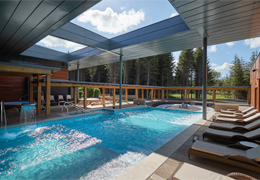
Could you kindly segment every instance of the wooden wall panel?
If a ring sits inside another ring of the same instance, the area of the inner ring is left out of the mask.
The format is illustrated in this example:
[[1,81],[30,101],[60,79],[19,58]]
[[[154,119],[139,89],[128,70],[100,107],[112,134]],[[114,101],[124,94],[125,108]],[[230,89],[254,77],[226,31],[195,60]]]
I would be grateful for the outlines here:
[[[57,71],[55,72],[51,75],[51,79],[57,79],[68,80],[68,70],[66,69],[61,69],[61,71]],[[45,79],[47,77],[45,75],[41,75],[43,76],[41,77]]]
[[68,70],[66,69],[61,69],[61,71],[54,72],[51,76],[51,79],[59,79],[68,80]]
[[260,111],[260,90],[259,86],[260,72],[260,54],[259,54],[255,62],[250,71],[250,75],[251,91],[251,106],[253,106]]
[[6,102],[15,101],[19,101],[19,98],[27,94],[27,79],[26,77],[4,76],[0,76],[0,100],[2,100],[2,99]]

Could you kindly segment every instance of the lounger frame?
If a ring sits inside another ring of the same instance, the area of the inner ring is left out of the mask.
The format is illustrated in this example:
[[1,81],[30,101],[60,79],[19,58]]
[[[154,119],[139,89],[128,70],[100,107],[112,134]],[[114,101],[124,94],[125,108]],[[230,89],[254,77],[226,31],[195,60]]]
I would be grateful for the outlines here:
[[192,155],[203,158],[212,160],[217,161],[228,164],[251,170],[253,171],[260,172],[260,164],[244,156],[239,155],[235,154],[232,154],[222,157],[204,152],[203,152],[196,150],[192,149],[188,149],[188,154],[189,160],[191,155]]

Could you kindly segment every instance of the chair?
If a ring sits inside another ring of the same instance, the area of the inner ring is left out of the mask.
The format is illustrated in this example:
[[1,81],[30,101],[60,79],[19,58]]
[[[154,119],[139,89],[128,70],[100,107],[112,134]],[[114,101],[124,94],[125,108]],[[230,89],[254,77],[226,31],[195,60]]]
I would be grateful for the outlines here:
[[243,119],[251,116],[259,112],[258,111],[258,110],[255,109],[245,114],[240,113],[228,114],[223,114],[221,113],[218,117],[234,118]]
[[217,161],[236,166],[255,171],[260,172],[260,146],[255,147],[247,150],[243,150],[219,145],[207,142],[199,141],[195,141],[191,147],[188,151],[188,157],[190,158],[191,155],[197,156],[199,157]]
[[207,128],[203,134],[203,141],[205,137],[206,138],[210,138],[212,139],[225,141],[230,142],[236,142],[242,140],[252,141],[257,140],[260,138],[260,128],[255,129],[255,130],[244,133],[234,132],[219,130],[214,129],[210,128]]
[[68,102],[72,102],[73,100],[71,97],[71,95],[66,95],[66,101]]
[[249,123],[259,118],[260,118],[260,113],[257,113],[253,115],[244,119],[229,118],[217,117],[216,123],[217,122],[221,122],[225,121],[223,122],[236,123]]
[[[226,176],[215,172],[198,167],[187,163],[180,163],[179,165],[173,174],[170,179],[175,180],[191,179],[196,180],[213,180],[217,179],[226,180],[233,180],[239,177],[244,180],[256,180],[256,179],[252,177],[245,174],[239,173],[235,173],[235,172],[227,174]],[[188,172],[190,173],[187,173]]]
[[50,98],[51,103],[55,103],[56,102],[54,98],[54,95],[51,95]]
[[60,102],[64,101],[63,95],[58,95],[58,102]]
[[44,96],[41,96],[41,105],[44,105],[45,103]]
[[[243,111],[240,112],[243,114],[247,114],[245,113],[251,112],[249,111],[256,109],[252,106],[247,109]],[[221,113],[232,114],[236,113],[236,111],[225,110],[221,110]]]

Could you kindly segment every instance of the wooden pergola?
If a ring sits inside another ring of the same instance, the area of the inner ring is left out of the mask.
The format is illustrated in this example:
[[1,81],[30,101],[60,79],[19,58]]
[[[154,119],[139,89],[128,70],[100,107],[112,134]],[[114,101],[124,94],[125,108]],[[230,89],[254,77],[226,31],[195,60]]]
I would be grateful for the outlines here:
[[[59,71],[61,69],[59,68],[54,68],[39,66],[27,65],[23,64],[17,65],[18,64],[13,65],[12,63],[7,63],[1,62],[0,65],[0,75],[3,76],[14,76],[25,77],[29,77],[30,81],[29,90],[29,103],[33,103],[33,77],[36,75],[39,83],[41,79],[42,74],[46,76],[46,82],[44,83],[46,87],[46,95],[45,93],[46,99],[46,108],[45,115],[48,116],[50,115],[50,103],[51,83],[51,76],[55,71]],[[37,108],[39,114],[41,107],[41,89],[38,85],[37,92]]]
[[[37,114],[41,113],[41,88],[46,87],[45,97],[46,99],[45,105],[46,105],[45,113],[46,117],[50,115],[50,103],[51,87],[74,87],[74,98],[77,97],[77,87],[83,87],[84,91],[84,108],[88,107],[87,106],[87,88],[97,88],[102,89],[102,104],[105,104],[105,89],[113,89],[113,106],[116,102],[116,89],[119,89],[119,84],[99,83],[83,82],[73,81],[55,80],[51,80],[51,76],[55,71],[59,71],[59,68],[52,68],[40,66],[26,65],[14,65],[10,63],[0,63],[0,76],[12,76],[29,77],[30,81],[29,88],[29,103],[33,103],[33,87],[36,86],[37,88]],[[156,90],[158,93],[158,99],[163,98],[166,91],[166,99],[168,99],[169,90],[184,90],[184,97],[185,101],[189,99],[189,95],[191,90],[202,90],[202,87],[171,87],[149,86],[129,85],[123,84],[121,89],[125,89],[125,101],[128,102],[128,89],[135,89],[135,99],[138,99],[138,90],[141,90],[141,98],[144,99],[144,90],[150,90],[151,100],[152,102],[156,97]],[[213,90],[213,102],[216,102],[216,90],[247,90],[248,94],[247,99],[249,104],[250,98],[251,89],[250,85],[245,87],[207,87],[207,90]],[[45,80],[41,78],[43,75],[46,76]],[[32,77],[37,77],[36,82]],[[160,90],[162,93],[162,97],[160,97]]]
[[[74,100],[76,96],[77,98],[77,88],[79,87],[83,87],[84,100],[83,104],[85,109],[87,106],[87,88],[97,88],[102,89],[102,104],[105,104],[105,89],[113,89],[113,105],[115,105],[116,101],[116,89],[119,89],[119,84],[97,83],[86,82],[55,80],[50,81],[50,79],[46,78],[46,82],[42,81],[40,77],[42,76],[37,76],[37,82],[30,81],[31,83],[30,87],[33,86],[37,86],[37,93],[38,91],[37,100],[37,110],[39,114],[41,111],[40,101],[40,97],[41,87],[45,86],[49,88],[52,87],[73,87],[74,89]],[[184,96],[185,101],[190,100],[189,95],[191,90],[202,90],[202,87],[170,87],[150,86],[128,85],[123,84],[121,89],[125,89],[125,100],[127,103],[128,99],[128,90],[130,89],[134,89],[135,91],[135,99],[138,99],[138,90],[141,90],[141,98],[144,99],[144,90],[150,90],[151,94],[151,101],[153,101],[156,97],[156,90],[158,95],[157,99],[161,99],[160,98],[164,99],[164,94],[166,91],[166,99],[168,99],[169,91],[170,90],[184,90],[185,95]],[[251,91],[250,86],[245,86],[243,87],[207,87],[207,90],[212,90],[213,92],[213,102],[216,102],[216,90],[247,90],[248,94],[247,98],[249,104],[250,98],[250,93]],[[46,110],[51,108],[50,107],[50,103],[46,104]],[[46,93],[46,102],[47,102],[47,95],[49,96],[51,95]],[[162,97],[160,97],[160,90],[162,93]],[[49,100],[51,98],[49,97],[48,97]],[[188,99],[187,97],[188,94]]]

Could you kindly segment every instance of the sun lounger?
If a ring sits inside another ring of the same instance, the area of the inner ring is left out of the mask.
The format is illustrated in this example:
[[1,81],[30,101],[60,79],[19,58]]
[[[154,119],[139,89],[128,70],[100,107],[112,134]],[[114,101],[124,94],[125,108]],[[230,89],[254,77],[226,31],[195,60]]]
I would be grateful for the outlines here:
[[232,123],[249,123],[259,118],[260,118],[260,113],[257,113],[253,115],[244,119],[229,118],[217,117],[216,123],[217,122],[223,122],[221,121]]
[[170,178],[170,179],[175,180],[181,180],[186,179],[186,180],[190,179],[195,180],[214,180],[218,179],[225,180],[231,180],[238,179],[238,176],[240,179],[249,180],[256,180],[256,179],[252,177],[245,174],[239,173],[230,173],[227,175],[226,176],[215,172],[198,167],[188,163],[180,163],[179,165],[173,174]]
[[219,130],[214,129],[210,128],[207,128],[203,134],[203,141],[205,137],[206,138],[210,138],[212,139],[226,141],[231,142],[235,142],[243,140],[251,141],[258,140],[260,139],[260,128],[255,129],[255,130],[244,133],[235,132]]
[[255,171],[260,172],[260,146],[256,147],[246,150],[231,148],[225,146],[217,145],[212,143],[200,141],[195,141],[192,146],[188,151],[188,157],[190,158],[191,154],[192,155],[208,159],[217,161],[236,166]]
[[258,110],[255,109],[245,114],[240,113],[230,114],[222,114],[222,113],[217,117],[221,117],[232,118],[243,119],[251,116],[259,112],[258,111]]
[[[243,111],[239,111],[240,113],[245,114],[249,112],[251,112],[249,111],[256,109],[252,106],[247,109]],[[237,113],[237,112],[232,110],[232,111],[228,109],[229,110],[221,110],[221,113],[232,114]]]
[[243,126],[244,125],[235,125],[231,124],[217,123],[215,122],[210,125],[209,128],[217,129],[222,130],[228,131],[245,132],[251,131],[259,127],[260,127],[260,119],[259,119],[255,121]]

